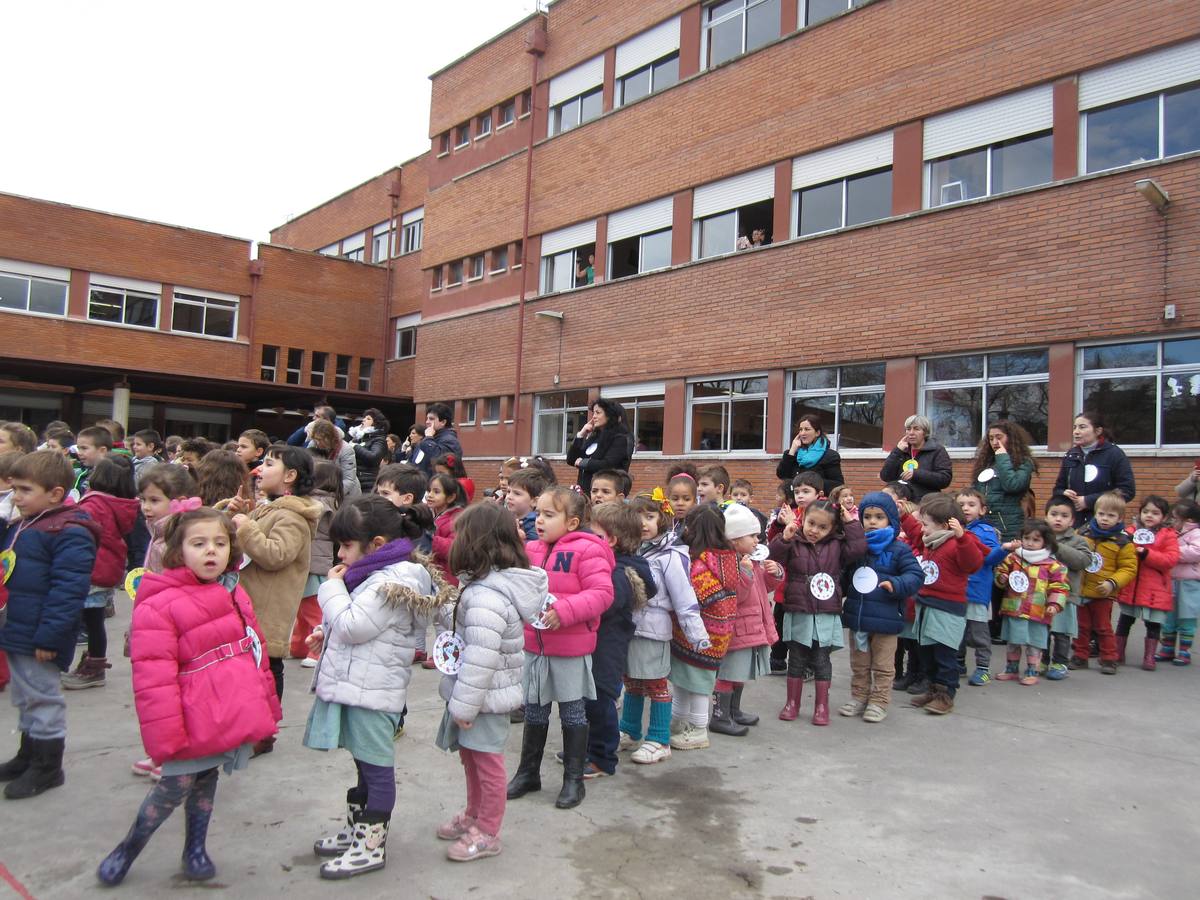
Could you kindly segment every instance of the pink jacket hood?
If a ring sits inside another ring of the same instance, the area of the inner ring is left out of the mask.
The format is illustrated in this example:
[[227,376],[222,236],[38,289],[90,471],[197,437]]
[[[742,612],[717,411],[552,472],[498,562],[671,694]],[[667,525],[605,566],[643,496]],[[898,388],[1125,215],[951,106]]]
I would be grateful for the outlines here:
[[594,651],[600,618],[613,602],[612,574],[616,564],[614,554],[606,541],[591,532],[577,530],[566,534],[551,546],[540,540],[528,542],[526,548],[531,565],[544,569],[548,577],[548,589],[555,599],[554,607],[562,623],[555,631],[534,629],[531,625],[525,625],[525,650],[549,656],[571,657],[589,654]]

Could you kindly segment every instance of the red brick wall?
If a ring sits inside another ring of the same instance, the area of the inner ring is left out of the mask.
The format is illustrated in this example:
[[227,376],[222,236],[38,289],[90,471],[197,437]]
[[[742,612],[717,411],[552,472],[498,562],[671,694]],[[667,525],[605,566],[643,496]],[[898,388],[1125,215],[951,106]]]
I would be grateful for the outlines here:
[[[307,250],[316,250],[369,228],[387,219],[391,214],[391,201],[388,193],[400,170],[396,167],[381,174],[272,230],[270,237],[273,244]],[[367,240],[368,246],[372,238],[368,234]]]

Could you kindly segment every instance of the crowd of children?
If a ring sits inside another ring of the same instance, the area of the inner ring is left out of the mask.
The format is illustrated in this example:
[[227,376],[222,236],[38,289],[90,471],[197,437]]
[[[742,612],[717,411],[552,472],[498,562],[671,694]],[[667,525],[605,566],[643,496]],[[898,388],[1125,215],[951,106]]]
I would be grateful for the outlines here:
[[[314,670],[304,747],[350,751],[358,777],[346,795],[346,825],[313,845],[323,878],[344,879],[382,868],[396,795],[394,741],[403,731],[413,666],[440,669],[444,711],[435,743],[460,755],[467,787],[464,810],[435,829],[451,860],[466,862],[498,854],[506,802],[538,793],[554,704],[562,731],[562,782],[554,806],[567,810],[584,802],[586,781],[615,774],[622,756],[646,766],[710,745],[710,733],[744,738],[760,718],[742,708],[744,684],[772,673],[787,676],[781,720],[795,721],[811,681],[813,725],[830,725],[832,653],[846,646],[853,675],[840,715],[878,725],[886,719],[895,691],[908,690],[911,706],[942,716],[953,711],[960,681],[982,688],[993,680],[1031,685],[1089,667],[1094,635],[1102,674],[1117,673],[1138,618],[1145,624],[1141,668],[1188,663],[1200,605],[1200,505],[1148,496],[1128,526],[1121,494],[1104,494],[1079,530],[1071,497],[1054,496],[1006,540],[987,522],[988,498],[977,489],[914,496],[904,480],[860,496],[807,470],[785,483],[769,516],[753,508],[753,486],[719,466],[674,465],[661,484],[635,494],[627,471],[590,472],[589,495],[561,484],[542,457],[513,458],[502,464],[498,489],[480,497],[456,453],[434,458],[432,475],[404,462],[381,464],[366,495],[348,494],[337,448],[277,443],[253,429],[225,448],[139,431],[126,447],[120,425],[106,421],[73,434],[60,423],[38,438],[22,424],[0,423],[1,646],[21,733],[16,756],[0,767],[7,799],[24,799],[65,783],[66,690],[104,686],[108,660],[105,616],[122,584],[135,602],[125,652],[132,658],[134,702],[147,755],[132,770],[154,781],[128,833],[97,870],[103,884],[119,884],[160,824],[181,804],[186,811],[183,876],[194,881],[215,877],[205,844],[220,769],[232,773],[273,748],[280,719],[286,656]],[[503,747],[514,722],[523,727],[517,771],[506,779]],[[992,672],[993,643],[1004,644],[1004,668]],[[87,645],[73,670],[76,643]]]

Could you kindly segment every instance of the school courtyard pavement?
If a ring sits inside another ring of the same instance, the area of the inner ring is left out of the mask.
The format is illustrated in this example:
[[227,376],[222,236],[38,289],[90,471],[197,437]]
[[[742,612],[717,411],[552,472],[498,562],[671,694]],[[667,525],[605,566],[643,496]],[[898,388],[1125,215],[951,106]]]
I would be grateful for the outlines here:
[[[338,825],[354,767],[345,751],[323,754],[302,747],[310,671],[288,661],[283,728],[275,751],[234,776],[221,776],[209,845],[219,877],[203,886],[188,885],[178,874],[184,821],[178,811],[160,830],[115,895],[146,899],[204,890],[223,897],[486,898],[533,897],[642,898],[1041,898],[1093,900],[1193,896],[1200,859],[1200,670],[1166,666],[1151,674],[1131,667],[1110,678],[1093,669],[1031,688],[1005,682],[960,689],[957,711],[941,718],[908,707],[901,696],[885,722],[875,726],[835,714],[848,695],[848,653],[835,653],[832,723],[824,729],[810,725],[811,690],[796,723],[777,721],[785,680],[774,676],[747,687],[744,707],[763,716],[747,738],[712,737],[712,746],[645,768],[623,761],[616,777],[588,782],[584,805],[567,812],[553,808],[562,770],[551,760],[559,740],[552,734],[543,771],[543,792],[509,803],[502,833],[504,854],[469,864],[450,863],[432,830],[461,807],[465,788],[459,761],[432,745],[443,707],[436,694],[437,672],[418,670],[413,676],[407,732],[396,744],[398,797],[386,870],[337,883],[320,881],[312,840]],[[93,870],[127,829],[149,785],[128,770],[142,753],[131,699],[129,662],[117,655],[106,687],[70,693],[66,785],[28,801],[0,801],[0,898],[92,898],[102,894]],[[6,758],[15,744],[16,716],[5,695],[0,710],[0,747]],[[129,604],[122,595],[118,617],[109,620],[110,644],[119,655]],[[521,728],[514,726],[508,742],[508,771],[515,770]]]

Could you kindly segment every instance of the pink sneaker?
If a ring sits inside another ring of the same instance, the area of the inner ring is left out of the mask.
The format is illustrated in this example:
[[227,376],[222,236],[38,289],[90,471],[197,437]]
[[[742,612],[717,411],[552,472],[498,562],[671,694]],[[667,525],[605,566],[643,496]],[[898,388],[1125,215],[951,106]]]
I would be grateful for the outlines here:
[[457,840],[468,833],[471,827],[475,826],[475,820],[464,813],[459,813],[450,820],[439,826],[436,832],[438,838],[442,840]]
[[473,824],[468,831],[447,849],[447,856],[450,860],[463,862],[501,854],[501,842],[497,836],[484,834]]

